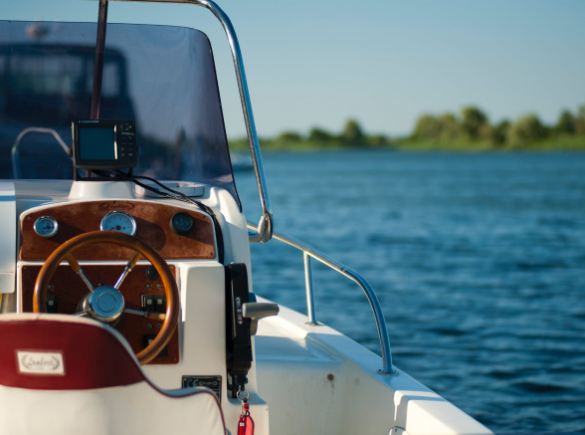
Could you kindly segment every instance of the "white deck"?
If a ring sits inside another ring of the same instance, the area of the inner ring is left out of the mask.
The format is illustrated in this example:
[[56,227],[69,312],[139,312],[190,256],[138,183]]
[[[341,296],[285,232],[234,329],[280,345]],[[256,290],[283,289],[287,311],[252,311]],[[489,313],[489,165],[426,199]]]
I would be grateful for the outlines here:
[[404,429],[413,435],[468,434],[491,434],[492,432],[436,393],[430,390],[399,369],[399,376],[383,376],[375,373],[382,365],[381,358],[340,333],[326,326],[308,326],[306,317],[282,306],[278,317],[261,320],[256,341],[258,392],[269,405],[270,435],[301,434],[381,434],[388,435],[392,428]]

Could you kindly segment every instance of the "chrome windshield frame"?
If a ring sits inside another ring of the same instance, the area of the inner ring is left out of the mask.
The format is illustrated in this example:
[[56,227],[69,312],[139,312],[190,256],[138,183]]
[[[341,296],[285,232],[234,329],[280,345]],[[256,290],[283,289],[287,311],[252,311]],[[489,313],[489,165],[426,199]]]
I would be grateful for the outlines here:
[[250,149],[253,162],[262,211],[262,215],[259,221],[256,231],[249,232],[249,240],[253,243],[257,242],[266,243],[271,240],[273,232],[273,215],[265,177],[260,147],[254,119],[250,95],[246,77],[242,53],[235,30],[227,14],[214,2],[210,0],[107,0],[111,1],[122,1],[129,2],[190,4],[203,7],[211,11],[222,25],[226,34],[232,54],[240,96]]

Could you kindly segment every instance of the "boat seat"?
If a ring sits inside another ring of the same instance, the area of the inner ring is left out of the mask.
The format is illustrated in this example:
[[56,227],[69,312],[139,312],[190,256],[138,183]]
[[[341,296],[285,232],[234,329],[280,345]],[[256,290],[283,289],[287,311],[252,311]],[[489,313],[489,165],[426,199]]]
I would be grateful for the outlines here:
[[211,390],[200,388],[173,390],[162,390],[153,385],[145,376],[129,345],[117,330],[91,319],[55,314],[0,314],[0,425],[2,433],[17,435],[23,434],[62,435],[70,434],[103,435],[154,433],[224,435],[226,431],[222,412],[218,400]]

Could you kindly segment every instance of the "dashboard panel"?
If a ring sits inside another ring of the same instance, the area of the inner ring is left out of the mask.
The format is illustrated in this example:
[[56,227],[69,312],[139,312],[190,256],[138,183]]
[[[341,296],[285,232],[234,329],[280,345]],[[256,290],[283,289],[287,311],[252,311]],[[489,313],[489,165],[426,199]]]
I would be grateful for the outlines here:
[[[141,311],[145,310],[157,312],[157,299],[164,297],[165,293],[162,281],[156,274],[147,273],[150,265],[137,265],[127,277],[121,286],[120,291],[124,297],[125,307]],[[61,265],[56,270],[51,280],[47,294],[48,308],[49,312],[65,314],[73,314],[79,311],[77,306],[88,290],[79,276],[73,271],[69,265]],[[154,339],[163,324],[159,321],[148,319],[140,316],[124,313],[119,322],[113,326],[125,337],[136,354],[144,348],[148,341]],[[101,285],[113,285],[124,270],[125,265],[83,265],[83,271],[95,288]],[[22,304],[21,308],[23,312],[33,312],[33,303],[34,287],[41,265],[24,265],[21,274]],[[174,332],[169,343],[160,355],[148,364],[177,364],[179,359],[178,327]],[[174,266],[170,265],[171,270],[176,278],[176,270]],[[146,306],[149,302],[154,308]]]
[[[108,214],[129,215],[135,222],[135,236],[151,245],[165,260],[196,259],[214,259],[216,255],[213,222],[203,213],[162,203],[125,200],[93,201],[68,203],[23,214],[21,222],[21,244],[19,258],[26,261],[44,261],[61,244],[78,235],[93,231],[99,231],[103,220]],[[80,249],[74,252],[74,256],[78,261],[90,260],[109,261],[130,259],[133,254],[132,250],[111,244],[100,244]],[[171,225],[174,216],[175,223],[191,219],[191,225],[178,230]],[[41,232],[44,227],[55,233],[48,237]],[[50,228],[49,222],[54,222],[57,229]],[[35,226],[37,220],[43,223],[39,232],[39,225]],[[113,222],[122,222],[119,218]],[[177,220],[176,214],[182,218]]]

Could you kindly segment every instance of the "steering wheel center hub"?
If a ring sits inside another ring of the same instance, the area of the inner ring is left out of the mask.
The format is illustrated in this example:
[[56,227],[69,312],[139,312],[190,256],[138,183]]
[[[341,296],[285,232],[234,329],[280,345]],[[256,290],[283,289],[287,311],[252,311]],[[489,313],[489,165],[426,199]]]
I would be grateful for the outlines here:
[[94,290],[86,300],[87,305],[85,306],[90,317],[103,322],[113,322],[121,316],[124,310],[125,302],[121,293],[115,288],[107,286],[101,286]]

